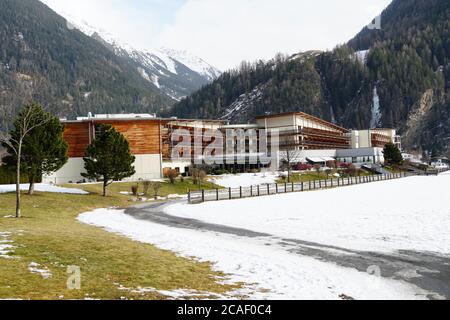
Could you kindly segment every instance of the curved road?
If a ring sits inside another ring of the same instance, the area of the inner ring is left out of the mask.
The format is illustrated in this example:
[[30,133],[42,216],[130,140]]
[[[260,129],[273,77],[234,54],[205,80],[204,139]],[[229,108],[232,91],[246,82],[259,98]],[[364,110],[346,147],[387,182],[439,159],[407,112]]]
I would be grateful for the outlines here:
[[380,269],[382,277],[405,281],[415,285],[427,291],[429,299],[450,299],[450,256],[413,251],[400,251],[394,254],[359,251],[294,239],[284,239],[265,233],[261,233],[250,230],[231,227],[203,222],[199,220],[177,217],[164,213],[162,208],[172,202],[142,205],[126,209],[125,213],[136,218],[171,227],[235,235],[239,237],[257,237],[263,239],[268,246],[276,246],[291,253],[312,257],[322,261],[334,263],[344,267],[355,268],[362,272],[373,272]]

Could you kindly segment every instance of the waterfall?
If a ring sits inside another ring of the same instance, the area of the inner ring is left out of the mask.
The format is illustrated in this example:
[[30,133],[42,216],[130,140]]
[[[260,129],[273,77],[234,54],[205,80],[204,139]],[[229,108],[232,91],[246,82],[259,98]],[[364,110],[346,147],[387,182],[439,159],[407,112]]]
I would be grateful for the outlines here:
[[371,114],[370,128],[374,128],[378,127],[381,123],[381,119],[382,115],[380,105],[380,100],[377,92],[377,88],[375,85],[373,92],[373,101],[372,105]]

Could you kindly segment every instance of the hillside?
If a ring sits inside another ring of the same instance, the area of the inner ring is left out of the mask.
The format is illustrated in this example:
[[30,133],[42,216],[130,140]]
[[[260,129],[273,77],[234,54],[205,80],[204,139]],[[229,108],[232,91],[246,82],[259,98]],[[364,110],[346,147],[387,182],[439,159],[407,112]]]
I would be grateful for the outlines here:
[[65,19],[55,13],[46,6],[37,0],[0,0],[0,119],[5,120],[11,119],[18,109],[23,103],[32,99],[42,103],[50,111],[59,116],[67,116],[86,115],[89,111],[98,113],[129,112],[157,112],[171,105],[174,101],[163,94],[156,88],[148,85],[148,81],[141,76],[130,62],[117,56],[100,43],[77,30],[69,27]]
[[396,0],[382,13],[382,30],[363,29],[354,39],[330,52],[308,52],[289,57],[279,56],[268,62],[245,63],[237,70],[226,72],[214,82],[174,106],[170,113],[182,117],[221,118],[236,122],[252,121],[253,117],[260,114],[290,111],[304,111],[350,128],[385,127],[397,127],[404,138],[404,147],[409,150],[414,149],[425,151],[435,150],[446,151],[450,141],[450,101],[448,92],[450,76],[450,34],[450,2],[445,0]]
[[103,29],[94,27],[82,19],[78,19],[65,12],[59,12],[75,30],[77,29],[101,43],[116,55],[122,58],[132,65],[137,73],[146,80],[148,85],[158,90],[172,99],[178,101],[216,79],[221,73],[220,71],[206,62],[202,59],[184,51],[169,49],[165,48],[146,50],[135,48],[124,42],[119,40],[113,35]]

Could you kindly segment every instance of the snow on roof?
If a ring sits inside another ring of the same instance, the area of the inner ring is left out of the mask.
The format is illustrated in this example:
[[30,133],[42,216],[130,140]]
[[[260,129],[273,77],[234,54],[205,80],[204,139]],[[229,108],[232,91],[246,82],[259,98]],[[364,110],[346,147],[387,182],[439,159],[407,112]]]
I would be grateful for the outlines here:
[[130,114],[100,114],[92,115],[90,114],[86,117],[77,117],[76,120],[79,121],[89,120],[96,119],[94,120],[114,119],[118,120],[117,119],[121,120],[128,119],[154,119],[156,118],[156,114],[136,114],[132,113]]
[[311,162],[318,163],[331,161],[335,161],[335,159],[330,157],[308,157],[307,160]]

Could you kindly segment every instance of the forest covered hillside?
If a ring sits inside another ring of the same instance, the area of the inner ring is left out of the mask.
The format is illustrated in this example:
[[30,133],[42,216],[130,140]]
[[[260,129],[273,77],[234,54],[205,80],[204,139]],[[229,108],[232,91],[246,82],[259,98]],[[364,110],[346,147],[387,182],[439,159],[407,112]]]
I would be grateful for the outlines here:
[[243,63],[240,68],[225,73],[215,81],[174,106],[170,114],[182,117],[207,118],[221,118],[236,122],[251,122],[256,115],[290,111],[304,111],[350,128],[396,127],[402,135],[405,149],[425,151],[437,150],[443,152],[448,149],[450,142],[450,100],[449,96],[450,68],[450,0],[394,0],[381,15],[381,30],[365,28],[349,42],[329,52],[306,52],[290,57],[279,56],[268,62]]
[[0,0],[0,119],[5,120],[11,119],[23,103],[33,100],[39,102],[55,115],[72,117],[78,115],[85,115],[89,112],[100,113],[145,112],[158,112],[172,105],[174,101],[152,86],[138,73],[130,62],[117,56],[98,41],[69,26],[65,19],[58,15],[38,0]]

